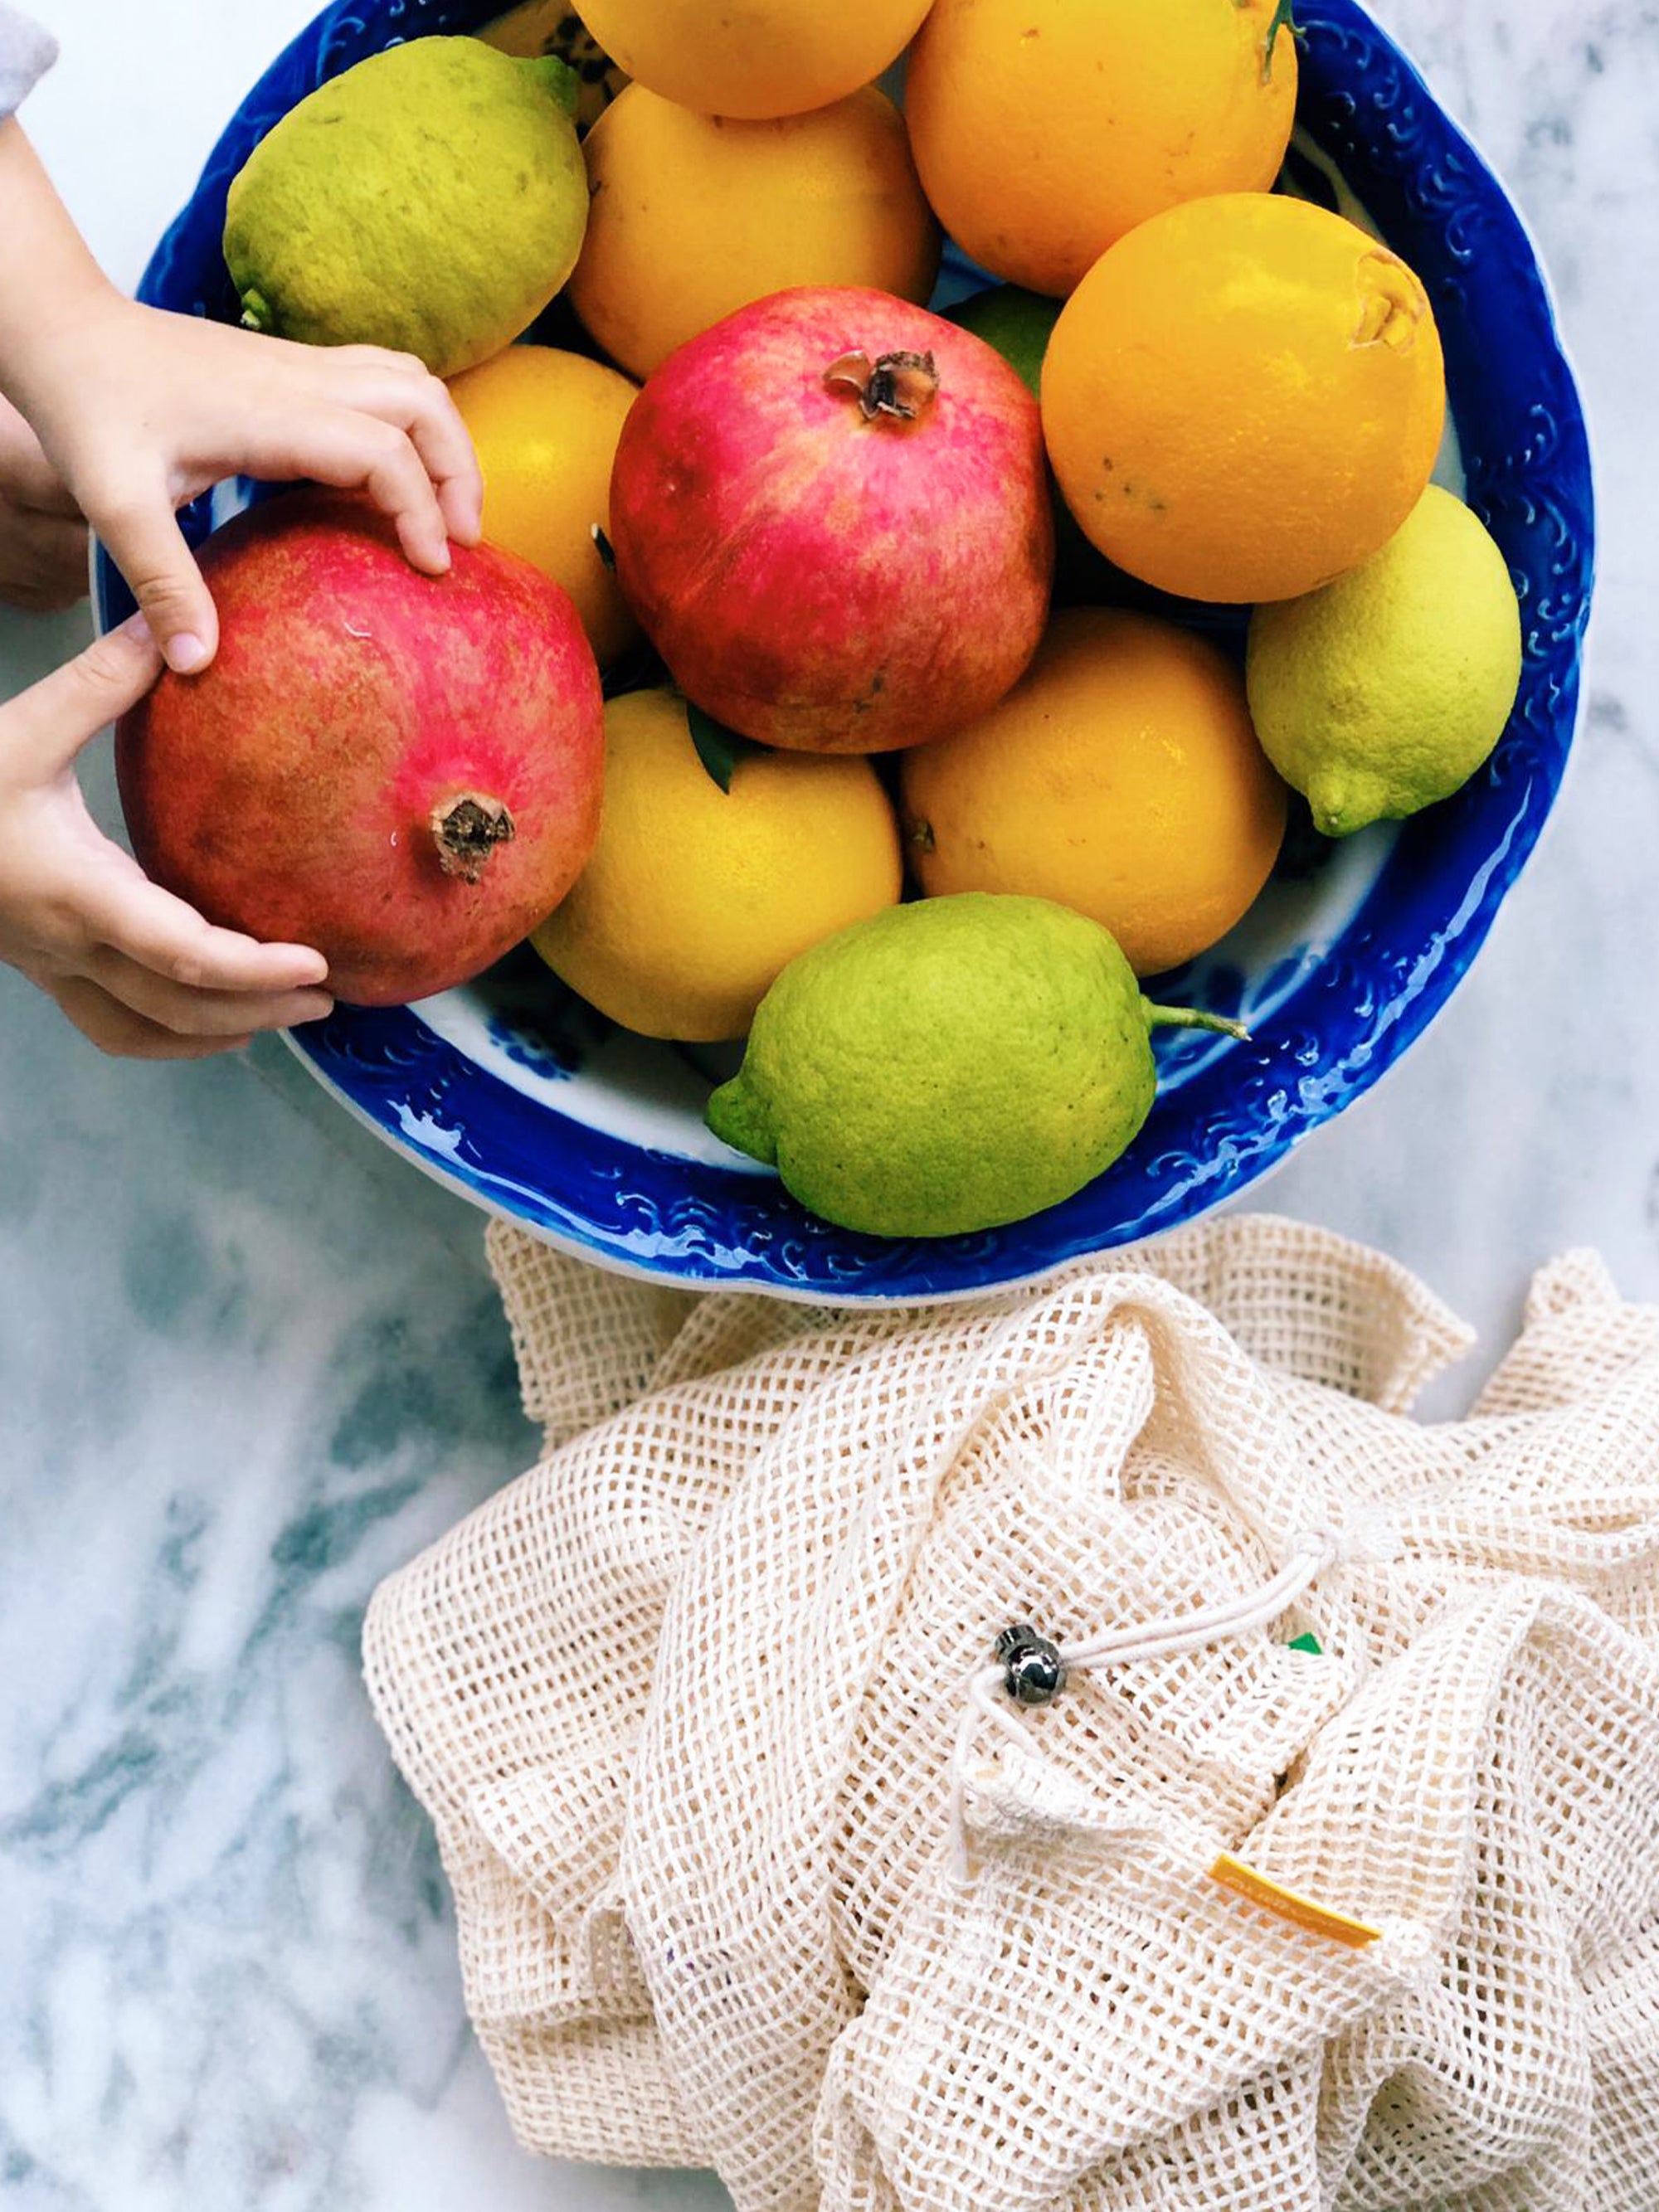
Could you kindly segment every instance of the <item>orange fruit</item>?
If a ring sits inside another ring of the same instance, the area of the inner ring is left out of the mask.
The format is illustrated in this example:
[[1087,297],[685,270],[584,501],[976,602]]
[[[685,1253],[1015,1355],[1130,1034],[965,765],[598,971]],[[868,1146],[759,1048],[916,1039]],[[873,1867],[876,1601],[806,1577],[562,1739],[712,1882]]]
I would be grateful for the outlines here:
[[736,309],[780,290],[804,285],[864,285],[925,304],[938,273],[939,234],[916,177],[902,114],[873,87],[813,112],[773,121],[728,121],[693,112],[635,83],[620,94],[585,141],[592,202],[583,251],[567,291],[578,315],[605,350],[635,376],[647,377],[679,344]]
[[1078,608],[1056,613],[1029,672],[997,708],[958,733],[906,754],[902,769],[902,812],[908,850],[917,878],[929,896],[976,891],[1037,896],[1087,915],[1112,933],[1140,975],[1177,966],[1212,945],[1238,921],[1264,885],[1283,841],[1287,793],[1260,749],[1249,716],[1243,677],[1215,645],[1170,623],[1121,610]]
[[824,5],[824,0],[748,0],[715,9],[706,0],[581,0],[580,14],[589,33],[623,71],[664,97],[703,113],[761,120],[806,112],[839,100],[878,76],[897,58],[927,12],[929,0],[851,0],[850,5]]
[[1193,202],[1152,218],[1103,254],[1062,310],[1044,357],[1041,403],[1049,455],[1068,507],[1093,544],[1134,577],[1171,592],[1214,600],[1250,602],[1298,597],[1375,554],[1415,507],[1437,459],[1446,408],[1443,354],[1427,294],[1412,270],[1380,243],[1339,216],[1292,198],[1241,193]]
[[905,97],[914,152],[927,193],[946,229],[975,259],[997,275],[1036,291],[1067,295],[1103,251],[1143,221],[1180,202],[1218,192],[1267,189],[1276,177],[1292,127],[1297,79],[1296,45],[1276,0],[936,0],[908,63]]
[[600,665],[613,660],[637,634],[637,625],[593,540],[593,526],[607,526],[610,476],[617,441],[637,388],[611,368],[561,349],[518,343],[453,380],[449,389],[475,442],[484,479],[483,532],[488,540],[528,560],[570,593]]

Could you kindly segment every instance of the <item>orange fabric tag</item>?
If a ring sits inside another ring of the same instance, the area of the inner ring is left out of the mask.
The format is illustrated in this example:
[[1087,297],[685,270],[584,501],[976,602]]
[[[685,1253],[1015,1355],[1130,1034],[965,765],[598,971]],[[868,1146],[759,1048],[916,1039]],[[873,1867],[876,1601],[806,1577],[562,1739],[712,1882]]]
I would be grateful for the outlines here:
[[1370,1924],[1332,1910],[1276,1883],[1225,1851],[1207,1869],[1212,1879],[1281,1919],[1353,1948],[1362,1948],[1380,1939],[1382,1930]]

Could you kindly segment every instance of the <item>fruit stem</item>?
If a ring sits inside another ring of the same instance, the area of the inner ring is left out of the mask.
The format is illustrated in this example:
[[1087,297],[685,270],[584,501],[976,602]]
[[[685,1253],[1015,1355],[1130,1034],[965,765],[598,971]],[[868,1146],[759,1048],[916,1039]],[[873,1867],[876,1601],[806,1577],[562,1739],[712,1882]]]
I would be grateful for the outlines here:
[[1274,54],[1280,29],[1287,31],[1295,43],[1305,43],[1307,33],[1295,20],[1295,0],[1278,0],[1278,4],[1265,36],[1261,80],[1264,85],[1271,84]]
[[474,792],[466,792],[438,802],[432,810],[430,823],[441,866],[447,876],[458,876],[469,884],[477,883],[496,845],[513,840],[517,829],[508,808],[500,799]]
[[932,404],[941,381],[932,352],[896,351],[880,355],[872,362],[866,353],[857,349],[842,356],[824,371],[824,382],[831,390],[848,389],[857,395],[862,416],[866,422],[883,416],[906,421],[913,420]]
[[1226,1035],[1241,1041],[1249,1041],[1251,1033],[1243,1023],[1194,1009],[1169,1007],[1142,999],[1149,1029],[1159,1026],[1170,1026],[1210,1030]]
[[241,309],[240,321],[243,327],[257,332],[269,334],[274,330],[276,319],[269,303],[258,289],[251,288],[240,295]]

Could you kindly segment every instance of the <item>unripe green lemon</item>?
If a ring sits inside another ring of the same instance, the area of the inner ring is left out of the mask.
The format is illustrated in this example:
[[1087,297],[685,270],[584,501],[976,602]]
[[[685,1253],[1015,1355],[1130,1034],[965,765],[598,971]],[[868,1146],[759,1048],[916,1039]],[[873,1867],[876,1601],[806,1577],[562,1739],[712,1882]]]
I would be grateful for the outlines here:
[[1152,1105],[1157,1080],[1148,1032],[1161,1021],[1243,1032],[1218,1018],[1150,1005],[1111,934],[1085,917],[1039,898],[969,892],[891,908],[840,931],[789,963],[761,1002],[739,1074],[713,1094],[707,1117],[716,1136],[777,1168],[787,1189],[809,1209],[848,1229],[884,1237],[934,1237],[970,1232],[1020,1219],[1069,1196],[1110,1165],[1138,1133]]
[[628,77],[603,50],[565,0],[520,0],[520,3],[477,34],[488,45],[517,58],[556,57],[573,70],[578,85],[574,118],[580,132],[589,131],[628,83]]
[[1039,398],[1042,362],[1063,302],[1006,283],[981,290],[943,311],[945,319],[981,337],[1013,367],[1035,398]]
[[313,344],[368,343],[417,355],[435,374],[448,377],[497,353],[526,330],[567,280],[581,247],[588,208],[586,174],[573,118],[577,79],[558,58],[515,59],[469,37],[416,38],[364,60],[300,101],[258,143],[229,189],[223,249],[247,326]]
[[1453,495],[1431,485],[1395,535],[1369,561],[1304,598],[1259,607],[1251,621],[1247,670],[1249,707],[1261,744],[1281,776],[1308,797],[1318,830],[1342,837],[1380,819],[1405,817],[1458,790],[1487,759],[1508,720],[1518,690],[1522,644],[1517,601],[1503,556],[1479,519]]

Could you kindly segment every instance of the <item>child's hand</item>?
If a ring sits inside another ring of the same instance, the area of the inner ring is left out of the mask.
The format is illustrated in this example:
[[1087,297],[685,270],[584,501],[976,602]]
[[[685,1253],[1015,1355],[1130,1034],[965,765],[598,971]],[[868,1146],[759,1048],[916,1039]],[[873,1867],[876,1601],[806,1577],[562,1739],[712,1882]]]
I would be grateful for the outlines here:
[[188,673],[210,660],[219,634],[210,597],[174,520],[176,508],[223,477],[246,473],[277,481],[307,477],[336,487],[366,489],[394,521],[405,551],[416,566],[439,574],[449,565],[448,538],[475,543],[480,532],[483,485],[469,435],[446,389],[416,359],[368,348],[309,348],[139,306],[120,296],[96,267],[15,116],[0,121],[0,199],[6,245],[0,257],[0,385],[21,410],[68,490],[118,561],[172,667]]
[[86,742],[143,696],[161,672],[161,655],[137,617],[0,709],[0,960],[15,967],[54,998],[71,1021],[106,1052],[153,1059],[195,1058],[246,1044],[253,1032],[317,1018],[331,1011],[322,956],[299,945],[261,945],[238,933],[213,927],[184,902],[149,882],[134,860],[98,830],[87,811],[71,764]]
[[126,578],[172,667],[187,673],[205,665],[216,648],[218,628],[211,599],[175,522],[175,508],[223,477],[242,472],[276,481],[307,477],[336,487],[366,489],[394,522],[405,552],[416,567],[437,574],[449,567],[449,538],[470,545],[478,539],[483,488],[470,438],[445,386],[416,358],[363,346],[317,349],[136,305],[101,288],[52,338],[60,373],[48,379],[35,374],[21,396],[46,450]]
[[88,531],[73,499],[46,458],[32,430],[13,407],[0,397],[0,600],[30,611],[57,611],[74,605],[86,594],[88,583]]

